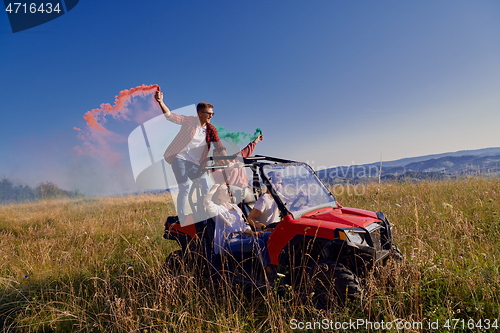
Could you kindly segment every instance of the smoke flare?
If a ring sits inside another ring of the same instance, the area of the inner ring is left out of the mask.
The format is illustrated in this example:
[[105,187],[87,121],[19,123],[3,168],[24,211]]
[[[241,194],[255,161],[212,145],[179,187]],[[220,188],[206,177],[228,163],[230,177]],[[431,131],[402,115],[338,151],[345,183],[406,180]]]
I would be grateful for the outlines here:
[[256,139],[258,136],[262,135],[262,130],[259,128],[256,129],[253,135],[245,132],[227,132],[224,126],[216,126],[220,139],[225,140],[225,141],[239,145],[245,144]]

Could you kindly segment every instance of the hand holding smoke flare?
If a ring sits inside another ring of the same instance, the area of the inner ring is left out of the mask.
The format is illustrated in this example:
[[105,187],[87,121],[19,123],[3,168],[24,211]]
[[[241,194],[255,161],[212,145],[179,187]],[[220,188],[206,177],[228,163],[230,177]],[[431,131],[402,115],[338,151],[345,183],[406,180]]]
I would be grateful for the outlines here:
[[160,104],[163,100],[163,92],[162,94],[160,86],[157,86],[157,89],[154,96],[155,100]]

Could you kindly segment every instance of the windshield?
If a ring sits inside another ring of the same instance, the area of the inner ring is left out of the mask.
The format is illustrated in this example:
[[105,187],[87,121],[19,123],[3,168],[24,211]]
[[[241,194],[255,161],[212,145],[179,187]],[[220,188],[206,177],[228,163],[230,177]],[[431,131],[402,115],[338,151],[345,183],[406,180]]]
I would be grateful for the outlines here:
[[320,208],[329,207],[337,207],[335,199],[331,193],[317,177],[309,165],[301,163],[291,163],[287,164],[267,165],[263,167],[264,174],[270,183],[275,192],[285,207],[293,216],[296,219],[305,214]]

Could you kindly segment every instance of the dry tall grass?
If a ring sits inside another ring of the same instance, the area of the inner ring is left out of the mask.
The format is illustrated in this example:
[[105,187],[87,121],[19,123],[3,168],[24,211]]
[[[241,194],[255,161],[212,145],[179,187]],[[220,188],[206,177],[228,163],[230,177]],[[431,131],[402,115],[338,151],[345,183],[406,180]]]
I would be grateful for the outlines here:
[[374,271],[365,281],[366,297],[362,307],[353,305],[325,312],[317,310],[307,304],[298,304],[287,293],[278,295],[274,290],[263,291],[261,296],[251,297],[243,290],[225,285],[213,285],[194,277],[188,266],[175,274],[162,267],[167,254],[177,248],[175,243],[162,239],[163,221],[175,212],[168,195],[147,195],[111,198],[42,201],[28,204],[0,206],[0,327],[3,332],[227,332],[258,331],[279,332],[292,330],[291,321],[316,323],[325,320],[340,323],[360,319],[372,322],[420,323],[405,331],[430,331],[427,324],[438,320],[441,329],[448,319],[464,319],[466,332],[468,319],[499,320],[500,296],[500,250],[498,244],[500,233],[500,179],[468,178],[457,181],[424,182],[417,184],[371,184],[355,190],[345,186],[341,192],[336,189],[337,198],[341,205],[385,212],[394,226],[395,241],[404,253],[405,260]]

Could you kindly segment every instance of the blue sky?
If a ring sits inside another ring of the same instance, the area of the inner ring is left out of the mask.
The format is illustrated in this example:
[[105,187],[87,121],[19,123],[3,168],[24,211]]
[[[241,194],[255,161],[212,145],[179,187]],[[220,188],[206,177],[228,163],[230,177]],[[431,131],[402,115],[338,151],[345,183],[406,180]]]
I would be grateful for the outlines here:
[[[82,144],[73,126],[85,130],[84,113],[104,103],[112,103],[119,91],[142,85],[161,85],[168,107],[175,109],[203,101],[214,103],[216,115],[212,122],[231,131],[253,132],[261,127],[266,139],[258,145],[256,153],[310,162],[314,167],[359,164],[415,156],[452,151],[500,146],[500,59],[500,3],[496,1],[288,1],[122,1],[118,7],[116,1],[81,0],[75,8],[58,19],[22,32],[12,33],[5,13],[0,15],[0,175],[30,184],[50,180],[65,188],[99,191],[99,187],[115,188],[119,191],[133,188],[126,152],[118,141],[109,146],[123,156],[123,166],[116,168],[90,156],[78,156],[74,147]],[[135,127],[109,120],[107,126],[125,137]],[[132,112],[140,112],[147,101],[138,101]]]

